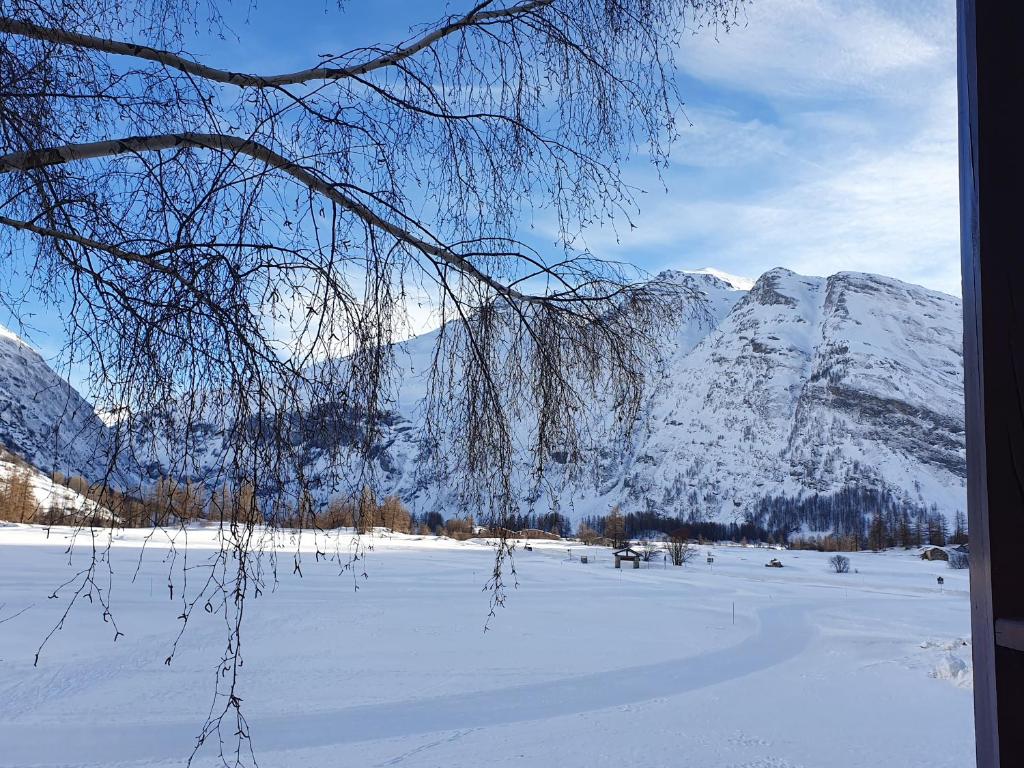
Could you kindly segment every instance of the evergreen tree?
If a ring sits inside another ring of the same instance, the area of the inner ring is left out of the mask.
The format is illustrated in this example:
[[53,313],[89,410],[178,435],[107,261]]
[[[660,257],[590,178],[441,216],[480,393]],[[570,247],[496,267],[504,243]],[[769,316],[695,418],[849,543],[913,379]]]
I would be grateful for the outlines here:
[[880,551],[884,549],[887,542],[887,534],[885,517],[880,507],[876,507],[872,517],[868,535],[869,543],[870,547],[875,551]]
[[207,515],[209,519],[222,523],[230,519],[231,513],[232,494],[228,483],[224,483],[212,492],[209,503]]
[[897,541],[897,545],[906,549],[912,546],[911,520],[908,511],[902,510],[898,517],[896,537]]
[[923,512],[919,512],[916,516],[913,530],[914,546],[917,547],[923,546],[928,534],[927,518]]

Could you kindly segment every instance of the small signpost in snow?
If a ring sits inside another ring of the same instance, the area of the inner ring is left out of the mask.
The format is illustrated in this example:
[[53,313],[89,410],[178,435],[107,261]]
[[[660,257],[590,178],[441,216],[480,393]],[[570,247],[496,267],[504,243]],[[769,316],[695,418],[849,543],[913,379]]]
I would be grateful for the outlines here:
[[938,577],[937,578],[937,582],[940,588],[940,593],[944,593],[944,577],[940,576]]
[[707,563],[710,569],[714,569],[713,568],[714,557],[709,553],[708,552],[707,559]]

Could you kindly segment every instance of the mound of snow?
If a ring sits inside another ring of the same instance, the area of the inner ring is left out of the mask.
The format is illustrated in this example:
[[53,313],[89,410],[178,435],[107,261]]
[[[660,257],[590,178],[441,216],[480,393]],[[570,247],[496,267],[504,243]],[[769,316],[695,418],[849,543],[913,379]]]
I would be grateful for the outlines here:
[[964,688],[970,688],[973,684],[973,672],[971,664],[962,657],[950,652],[943,655],[938,664],[934,667],[929,676],[941,680],[949,680],[959,687]]

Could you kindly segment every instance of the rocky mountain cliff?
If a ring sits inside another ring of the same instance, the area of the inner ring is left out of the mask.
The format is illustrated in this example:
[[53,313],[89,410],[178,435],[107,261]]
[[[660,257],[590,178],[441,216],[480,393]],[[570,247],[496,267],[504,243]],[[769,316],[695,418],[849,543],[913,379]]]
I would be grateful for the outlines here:
[[[842,272],[828,278],[806,277],[775,268],[752,284],[707,270],[699,273],[665,272],[654,279],[689,286],[703,294],[708,310],[700,320],[681,320],[658,365],[654,385],[635,434],[627,443],[593,445],[594,463],[581,479],[566,482],[557,469],[545,491],[539,493],[528,480],[530,461],[523,455],[520,493],[523,507],[545,512],[553,505],[572,518],[605,513],[614,505],[706,520],[735,520],[751,516],[764,499],[799,499],[851,490],[873,490],[910,505],[935,508],[949,515],[965,506],[965,462],[960,301],[954,297],[875,275]],[[0,443],[46,471],[55,466],[87,475],[96,469],[96,443],[103,440],[103,426],[90,407],[30,349],[9,334],[0,334]],[[381,492],[395,492],[418,511],[456,512],[457,501],[441,479],[422,459],[420,401],[435,334],[427,334],[399,345],[396,357],[404,375],[376,471]]]
[[965,463],[960,302],[952,297],[871,274],[841,273],[825,279],[800,276],[778,268],[765,274],[691,351],[681,346],[669,357],[659,390],[652,398],[647,430],[620,482],[623,493],[638,503],[698,512],[716,518],[749,511],[758,498],[833,493],[850,486],[888,491],[909,502],[952,512],[965,504]]
[[90,404],[47,364],[41,355],[12,332],[0,326],[0,445],[46,473],[56,470],[98,479],[104,475],[107,465],[103,457],[107,436],[107,429]]

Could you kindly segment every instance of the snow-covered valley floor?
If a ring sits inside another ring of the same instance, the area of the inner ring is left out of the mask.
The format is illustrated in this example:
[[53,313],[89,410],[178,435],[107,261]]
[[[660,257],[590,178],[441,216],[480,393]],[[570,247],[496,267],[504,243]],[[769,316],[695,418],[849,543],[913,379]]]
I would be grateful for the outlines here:
[[[570,562],[564,542],[539,542],[514,556],[519,584],[484,632],[493,554],[487,543],[377,535],[364,562],[368,577],[338,572],[337,562],[316,562],[306,539],[301,578],[292,574],[291,548],[283,551],[276,590],[246,604],[240,693],[260,766],[445,766],[699,766],[703,768],[830,768],[974,765],[967,573],[902,552],[851,554],[851,574],[830,573],[827,554],[734,547],[701,547],[699,559],[685,566],[614,570],[608,549],[574,547]],[[68,597],[47,598],[89,556],[84,538],[68,560],[64,530],[0,526],[0,766],[183,766],[207,714],[226,633],[223,618],[197,611],[170,667],[163,664],[177,632],[182,590],[192,589],[214,542],[211,531],[190,531],[172,564],[166,542],[154,537],[142,554],[143,531],[119,533],[111,552],[113,613],[122,636],[117,641],[97,606],[79,605],[33,667],[35,649],[66,608]],[[203,751],[192,765],[218,765],[213,752]],[[771,556],[781,558],[784,569],[764,568]],[[191,587],[181,581],[185,553],[189,570]],[[173,602],[166,584],[171,571],[177,586]]]

